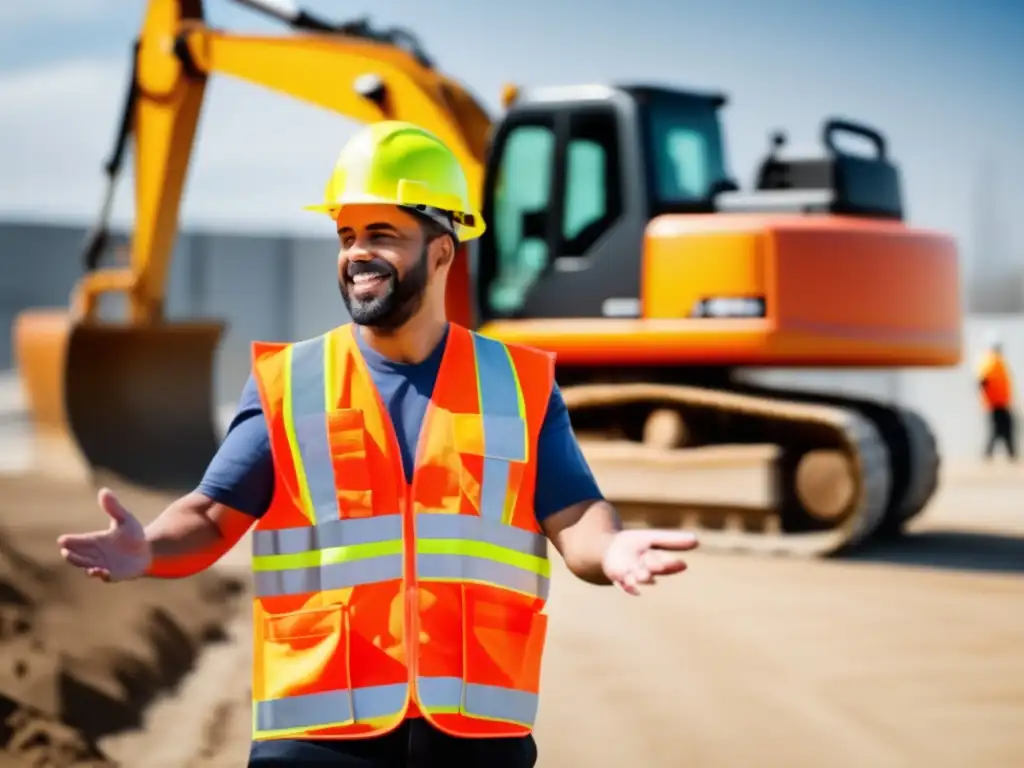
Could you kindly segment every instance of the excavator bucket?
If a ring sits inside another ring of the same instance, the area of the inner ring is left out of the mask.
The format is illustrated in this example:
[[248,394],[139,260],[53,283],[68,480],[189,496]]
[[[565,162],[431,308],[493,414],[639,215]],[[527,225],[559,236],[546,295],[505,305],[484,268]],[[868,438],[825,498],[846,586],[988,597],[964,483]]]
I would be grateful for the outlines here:
[[179,493],[195,488],[220,442],[212,394],[216,350],[226,324],[221,322],[169,323],[148,327],[72,321],[65,311],[30,310],[19,315],[14,326],[14,350],[27,398],[44,471],[46,460],[65,461],[69,455],[81,461],[90,476],[109,474],[139,486]]

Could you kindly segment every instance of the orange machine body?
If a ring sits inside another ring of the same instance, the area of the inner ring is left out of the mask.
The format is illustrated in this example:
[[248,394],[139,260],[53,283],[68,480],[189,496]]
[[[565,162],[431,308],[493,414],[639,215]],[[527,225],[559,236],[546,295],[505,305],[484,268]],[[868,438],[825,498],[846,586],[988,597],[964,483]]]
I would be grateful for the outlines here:
[[[551,319],[500,321],[485,324],[486,335],[556,351],[560,365],[584,365],[878,367],[955,365],[960,358],[961,318],[957,256],[954,240],[945,235],[911,228],[900,222],[837,216],[717,213],[712,215],[670,214],[654,218],[647,227],[643,244],[641,314],[639,318]],[[763,299],[763,317],[693,317],[698,302],[709,299]]]

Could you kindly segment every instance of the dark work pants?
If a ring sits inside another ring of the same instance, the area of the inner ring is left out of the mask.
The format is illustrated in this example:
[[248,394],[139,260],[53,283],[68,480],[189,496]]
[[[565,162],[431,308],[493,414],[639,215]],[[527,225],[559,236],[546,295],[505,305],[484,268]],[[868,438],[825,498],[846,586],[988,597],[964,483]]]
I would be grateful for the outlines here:
[[510,738],[463,739],[453,737],[438,731],[421,718],[405,720],[399,728],[386,735],[369,739],[321,741],[283,740],[264,741],[253,745],[248,765],[252,768],[293,768],[297,766],[331,765],[340,768],[454,768],[459,765],[468,768],[534,768],[537,758],[537,750],[533,736]]
[[1006,408],[997,408],[990,411],[990,433],[985,452],[985,458],[991,458],[998,443],[1003,443],[1010,458],[1015,460],[1016,454],[1014,418],[1010,410]]

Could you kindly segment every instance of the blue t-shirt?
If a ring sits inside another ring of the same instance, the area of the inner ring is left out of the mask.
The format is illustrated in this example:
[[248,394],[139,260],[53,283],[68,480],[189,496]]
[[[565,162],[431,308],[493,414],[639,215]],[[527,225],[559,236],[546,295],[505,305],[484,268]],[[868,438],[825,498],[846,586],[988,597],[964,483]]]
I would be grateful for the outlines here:
[[[254,378],[250,376],[241,395],[239,406],[224,440],[196,490],[217,502],[254,517],[261,517],[268,508],[274,491],[274,479],[268,429]],[[535,509],[538,521],[579,502],[603,498],[577,443],[563,398],[556,386],[553,390],[538,440]],[[373,380],[394,424],[407,481],[411,482],[415,450],[444,350],[447,334],[427,359],[417,364],[398,363],[385,358],[367,345],[359,333],[355,335]]]

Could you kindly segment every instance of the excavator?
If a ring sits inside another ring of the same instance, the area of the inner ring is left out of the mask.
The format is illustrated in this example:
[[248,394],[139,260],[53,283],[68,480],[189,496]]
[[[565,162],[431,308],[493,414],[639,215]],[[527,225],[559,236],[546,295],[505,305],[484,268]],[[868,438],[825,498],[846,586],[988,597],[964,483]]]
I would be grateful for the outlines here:
[[[944,234],[910,227],[904,219],[900,173],[883,134],[864,123],[836,117],[823,121],[821,156],[784,157],[785,136],[777,135],[748,192],[729,176],[721,116],[726,95],[645,84],[505,87],[502,114],[493,118],[463,85],[438,70],[411,31],[375,27],[366,18],[337,24],[276,0],[233,0],[291,26],[288,34],[250,37],[205,25],[201,0],[150,0],[133,51],[133,67],[114,153],[107,164],[108,193],[68,310],[30,310],[16,319],[14,346],[37,432],[71,444],[92,472],[110,472],[143,485],[179,490],[193,487],[219,443],[212,408],[213,359],[225,325],[221,321],[171,323],[162,311],[181,198],[207,81],[213,74],[235,77],[362,122],[408,119],[434,132],[458,154],[489,228],[480,240],[462,248],[450,275],[447,298],[451,320],[502,340],[556,352],[558,377],[579,440],[608,498],[616,503],[628,525],[684,525],[699,531],[706,548],[821,557],[847,551],[877,536],[897,534],[924,509],[938,486],[940,460],[933,435],[919,414],[895,405],[832,393],[766,386],[750,374],[762,368],[917,368],[954,366],[962,354],[957,244]],[[134,140],[135,216],[128,267],[100,267],[111,197],[128,140]],[[101,320],[97,308],[102,294],[126,294],[127,319]]]

